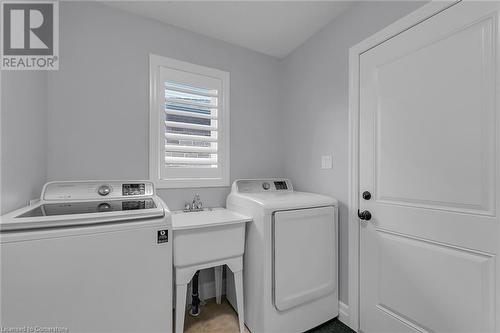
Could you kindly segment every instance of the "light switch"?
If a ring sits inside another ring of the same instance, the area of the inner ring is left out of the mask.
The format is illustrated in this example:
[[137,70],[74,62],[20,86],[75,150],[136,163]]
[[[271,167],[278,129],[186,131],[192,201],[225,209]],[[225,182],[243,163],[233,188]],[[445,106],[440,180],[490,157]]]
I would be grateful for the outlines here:
[[333,167],[333,162],[332,155],[324,155],[322,156],[321,157],[321,169],[332,169]]

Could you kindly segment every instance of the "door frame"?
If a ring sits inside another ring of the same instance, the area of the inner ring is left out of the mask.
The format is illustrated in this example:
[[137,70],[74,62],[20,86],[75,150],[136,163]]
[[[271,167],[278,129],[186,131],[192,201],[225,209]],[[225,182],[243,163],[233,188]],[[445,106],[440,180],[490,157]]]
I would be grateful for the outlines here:
[[348,118],[349,136],[348,151],[349,151],[348,200],[348,318],[347,324],[352,329],[357,332],[359,328],[360,320],[359,310],[360,306],[359,289],[359,262],[360,230],[359,219],[357,214],[359,206],[359,108],[360,84],[359,79],[360,71],[359,67],[360,57],[363,53],[441,12],[461,1],[439,1],[433,0],[366,39],[353,46],[349,50],[349,114]]

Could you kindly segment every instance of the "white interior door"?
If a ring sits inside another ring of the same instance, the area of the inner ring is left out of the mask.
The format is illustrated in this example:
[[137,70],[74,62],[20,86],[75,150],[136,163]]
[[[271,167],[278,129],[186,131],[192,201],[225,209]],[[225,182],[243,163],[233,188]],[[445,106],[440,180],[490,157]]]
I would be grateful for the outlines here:
[[[499,249],[500,237],[498,213],[499,165],[499,115],[497,103],[498,2],[461,2],[365,52],[360,58],[360,209],[372,212],[370,221],[360,221],[360,329],[364,332],[499,332]],[[372,193],[371,199],[365,200],[361,195],[365,190]]]

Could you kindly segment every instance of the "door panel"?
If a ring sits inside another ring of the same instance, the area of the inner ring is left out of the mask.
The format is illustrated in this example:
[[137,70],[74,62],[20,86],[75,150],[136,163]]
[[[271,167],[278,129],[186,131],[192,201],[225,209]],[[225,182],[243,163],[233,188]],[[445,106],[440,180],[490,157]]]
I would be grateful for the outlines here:
[[274,256],[273,260],[274,290],[274,301],[276,309],[283,311],[299,305],[319,298],[336,291],[337,287],[337,238],[336,207],[322,207],[318,208],[276,212],[274,216],[273,227],[273,242]]
[[498,136],[497,80],[498,2],[465,2],[457,4],[367,51],[360,58],[360,193],[367,190],[374,194],[368,202],[360,197],[360,209],[371,211],[373,218],[368,222],[362,221],[360,235],[360,327],[363,332],[493,332],[498,318],[498,290],[494,287],[498,276],[498,259],[500,236],[498,224]]
[[468,332],[485,331],[493,321],[494,281],[494,258],[490,255],[475,252],[465,249],[452,247],[445,244],[432,242],[379,230],[377,235],[379,240],[378,306],[387,312],[396,313],[408,321],[412,322],[428,331],[439,332]]
[[[412,206],[435,208],[464,212],[477,211],[491,215],[494,211],[493,204],[494,184],[493,180],[494,164],[494,106],[492,99],[494,91],[484,87],[491,87],[494,76],[492,32],[494,21],[491,16],[479,22],[449,34],[436,41],[432,39],[415,50],[398,45],[390,46],[404,49],[402,55],[376,66],[375,70],[377,91],[375,97],[378,105],[375,116],[375,158],[374,165],[376,169],[375,187],[377,198],[390,203],[402,203]],[[414,179],[422,180],[415,184]]]

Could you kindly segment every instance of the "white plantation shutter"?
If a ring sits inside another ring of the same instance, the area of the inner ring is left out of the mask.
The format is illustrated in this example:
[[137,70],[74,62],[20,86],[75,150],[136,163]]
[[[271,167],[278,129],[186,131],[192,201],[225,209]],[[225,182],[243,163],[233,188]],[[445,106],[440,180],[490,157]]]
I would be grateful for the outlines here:
[[217,168],[217,134],[218,129],[217,122],[219,90],[190,85],[173,81],[165,81],[165,110],[166,114],[165,129],[165,164],[171,168]]
[[156,160],[157,166],[153,171],[157,177],[157,185],[168,187],[217,186],[229,185],[229,136],[229,118],[228,98],[229,78],[228,73],[200,66],[190,64],[166,58],[157,57],[164,65],[153,66],[155,71],[152,75],[157,77],[154,83],[156,94],[153,117],[160,122],[155,127],[160,130],[156,138],[158,143]]

